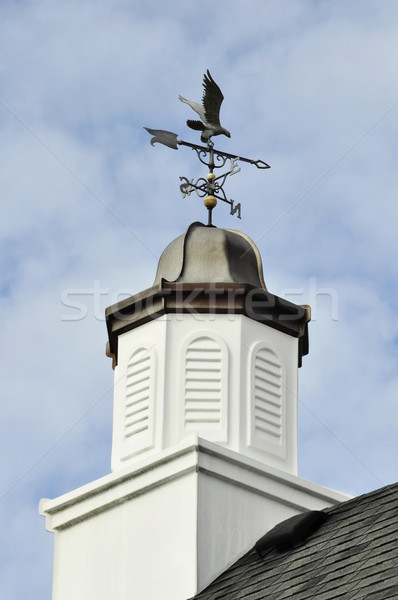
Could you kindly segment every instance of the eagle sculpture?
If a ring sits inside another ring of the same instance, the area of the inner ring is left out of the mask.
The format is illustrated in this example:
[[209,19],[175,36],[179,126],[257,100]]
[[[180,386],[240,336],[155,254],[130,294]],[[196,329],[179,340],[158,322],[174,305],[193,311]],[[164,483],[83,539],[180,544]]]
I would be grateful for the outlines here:
[[214,136],[223,134],[230,138],[231,136],[230,132],[221,126],[219,117],[220,109],[224,97],[220,89],[213,79],[208,69],[204,76],[203,83],[204,90],[201,104],[190,101],[179,95],[180,101],[188,104],[199,116],[201,120],[187,120],[187,124],[191,129],[202,131],[201,137],[201,141],[207,143],[213,135]]

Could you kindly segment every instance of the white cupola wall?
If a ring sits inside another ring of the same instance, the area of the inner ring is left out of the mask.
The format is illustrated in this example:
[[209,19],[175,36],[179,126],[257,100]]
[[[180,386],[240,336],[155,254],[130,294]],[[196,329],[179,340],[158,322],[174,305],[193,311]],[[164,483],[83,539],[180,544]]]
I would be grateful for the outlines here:
[[115,358],[114,408],[112,470],[116,471],[141,458],[143,453],[154,454],[171,447],[194,433],[205,439],[293,474],[297,474],[297,372],[307,340],[308,309],[292,304],[269,293],[264,283],[260,256],[253,242],[243,233],[195,224],[168,246],[160,259],[154,287],[107,309],[107,320],[110,339],[110,352]]
[[297,364],[298,346],[297,339],[264,325],[254,322],[246,316],[221,314],[215,318],[207,314],[193,315],[188,313],[164,315],[120,336],[118,348],[118,364],[115,370],[112,470],[117,470],[141,458],[142,453],[155,453],[173,446],[193,433],[243,454],[295,474],[297,470]]

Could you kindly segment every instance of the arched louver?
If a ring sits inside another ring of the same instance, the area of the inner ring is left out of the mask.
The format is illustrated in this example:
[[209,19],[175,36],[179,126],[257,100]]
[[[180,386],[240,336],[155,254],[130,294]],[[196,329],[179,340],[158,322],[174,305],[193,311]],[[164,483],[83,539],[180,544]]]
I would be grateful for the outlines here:
[[224,382],[225,365],[223,365],[223,351],[218,341],[208,336],[202,336],[193,339],[186,347],[185,353],[184,386],[184,429],[205,430],[220,429],[223,413],[225,380]]
[[140,348],[133,353],[128,363],[126,377],[126,387],[124,413],[124,438],[126,441],[136,438],[143,437],[143,433],[148,432],[151,425],[151,412],[153,377],[152,371],[153,367],[152,363],[153,359],[151,352],[145,348]]
[[283,409],[282,366],[276,354],[270,349],[266,347],[260,347],[252,356],[252,379],[251,402],[251,439],[255,446],[270,450],[277,447],[281,448],[284,442],[283,437],[284,418]]

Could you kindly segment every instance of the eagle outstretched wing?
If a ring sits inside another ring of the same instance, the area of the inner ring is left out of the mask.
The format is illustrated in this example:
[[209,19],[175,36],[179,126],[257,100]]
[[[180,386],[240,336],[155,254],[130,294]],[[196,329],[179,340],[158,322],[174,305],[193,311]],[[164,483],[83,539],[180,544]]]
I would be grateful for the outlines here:
[[209,142],[211,137],[222,134],[231,137],[230,132],[220,125],[220,108],[224,98],[220,89],[213,79],[208,69],[203,78],[203,89],[202,104],[191,101],[179,95],[180,101],[189,105],[199,116],[202,121],[194,120],[188,120],[186,125],[195,130],[202,131],[201,138],[202,142]]
[[202,100],[205,116],[205,120],[210,124],[216,127],[220,127],[220,108],[223,101],[224,97],[219,87],[213,79],[208,69],[206,74],[204,76],[203,84],[204,90]]

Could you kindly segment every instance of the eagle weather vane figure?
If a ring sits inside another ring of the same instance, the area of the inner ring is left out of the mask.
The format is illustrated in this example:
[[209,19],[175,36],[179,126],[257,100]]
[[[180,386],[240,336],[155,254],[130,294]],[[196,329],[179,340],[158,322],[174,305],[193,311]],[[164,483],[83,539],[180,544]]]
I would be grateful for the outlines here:
[[194,120],[187,120],[187,125],[192,129],[202,131],[201,137],[201,141],[205,143],[209,142],[210,138],[217,135],[226,135],[229,139],[231,136],[230,132],[221,126],[219,116],[220,110],[224,97],[219,87],[213,79],[208,69],[205,75],[203,83],[204,90],[202,100],[202,105],[188,100],[180,95],[179,97],[180,101],[189,105],[199,116],[202,121]]
[[[215,150],[211,138],[218,135],[225,135],[230,139],[231,135],[228,130],[221,126],[220,119],[220,109],[224,96],[208,70],[203,79],[203,90],[202,104],[190,101],[180,95],[180,101],[189,105],[199,116],[200,120],[187,119],[187,126],[196,131],[201,131],[201,140],[206,146],[197,145],[178,139],[177,134],[168,131],[145,128],[152,136],[151,144],[160,143],[177,150],[179,145],[184,145],[195,150],[200,161],[208,167],[209,171],[205,178],[201,177],[197,180],[180,177],[181,184],[180,188],[183,198],[195,191],[199,197],[204,198],[204,204],[208,210],[208,225],[212,226],[212,211],[215,207],[218,199],[230,204],[230,214],[236,214],[241,219],[241,207],[240,203],[235,204],[234,200],[228,199],[224,191],[223,187],[228,176],[237,173],[242,169],[237,165],[239,161],[247,162],[261,169],[267,169],[271,167],[262,160],[254,160],[242,157],[238,155]],[[229,158],[231,168],[226,172],[216,176],[214,169],[224,168]]]

